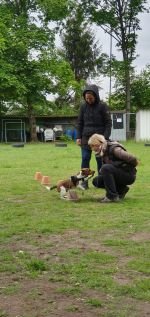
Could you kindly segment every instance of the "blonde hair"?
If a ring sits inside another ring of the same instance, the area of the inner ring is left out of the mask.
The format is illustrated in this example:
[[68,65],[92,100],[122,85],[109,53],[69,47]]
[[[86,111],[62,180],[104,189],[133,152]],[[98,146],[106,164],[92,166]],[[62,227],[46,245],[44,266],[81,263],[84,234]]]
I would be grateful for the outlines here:
[[101,143],[105,144],[106,142],[106,140],[104,136],[99,134],[94,134],[89,138],[88,143],[89,146],[100,145],[100,143]]

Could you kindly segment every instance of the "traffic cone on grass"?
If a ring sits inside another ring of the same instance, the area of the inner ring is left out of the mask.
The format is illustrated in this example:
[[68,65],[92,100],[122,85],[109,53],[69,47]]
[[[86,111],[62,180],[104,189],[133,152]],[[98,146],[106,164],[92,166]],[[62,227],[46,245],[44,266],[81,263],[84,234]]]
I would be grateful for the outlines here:
[[50,181],[49,176],[43,176],[41,182],[42,185],[47,185],[45,186],[50,185]]
[[36,172],[34,178],[36,180],[41,182],[43,176],[42,176],[41,172]]

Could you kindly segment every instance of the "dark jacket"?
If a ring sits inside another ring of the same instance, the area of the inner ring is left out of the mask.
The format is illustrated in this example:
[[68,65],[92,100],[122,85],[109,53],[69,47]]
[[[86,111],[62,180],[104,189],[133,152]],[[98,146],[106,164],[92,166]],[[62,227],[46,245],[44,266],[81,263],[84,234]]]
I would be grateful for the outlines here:
[[105,153],[104,154],[103,158],[103,162],[107,164],[111,164],[115,166],[115,167],[122,168],[126,171],[132,173],[132,171],[135,175],[136,171],[136,167],[138,163],[138,161],[136,157],[126,151],[126,150],[122,145],[117,142],[109,142],[108,140],[107,144],[107,148]]
[[110,112],[108,106],[104,102],[100,101],[99,93],[98,91],[98,87],[95,85],[91,85],[86,87],[86,88],[83,92],[83,96],[85,99],[85,93],[89,91],[92,91],[95,97],[95,103],[92,105],[87,104],[86,102],[83,104],[81,106],[78,118],[77,135],[77,139],[81,139],[82,141],[82,145],[87,145],[89,137],[93,135],[92,134],[96,133],[104,135],[104,137],[108,140],[110,136],[111,132],[111,128],[112,124]]

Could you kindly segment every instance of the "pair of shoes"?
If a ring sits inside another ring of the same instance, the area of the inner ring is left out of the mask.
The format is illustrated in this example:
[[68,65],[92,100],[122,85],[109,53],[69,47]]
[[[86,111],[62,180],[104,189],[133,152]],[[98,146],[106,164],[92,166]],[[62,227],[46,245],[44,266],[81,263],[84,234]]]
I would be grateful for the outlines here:
[[124,199],[125,196],[129,190],[129,187],[127,185],[124,190],[123,189],[122,193],[119,194],[119,198],[122,199]]
[[112,199],[110,199],[106,196],[103,198],[102,198],[100,202],[102,203],[106,203],[119,202],[120,200],[118,196]]

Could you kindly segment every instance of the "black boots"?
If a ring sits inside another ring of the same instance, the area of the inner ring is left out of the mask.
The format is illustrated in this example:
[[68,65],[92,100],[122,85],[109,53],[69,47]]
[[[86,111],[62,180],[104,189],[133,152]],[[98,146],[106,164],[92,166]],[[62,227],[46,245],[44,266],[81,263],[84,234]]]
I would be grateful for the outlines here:
[[125,196],[129,190],[129,187],[127,185],[122,192],[123,193],[119,193],[119,197],[120,199],[124,199]]

